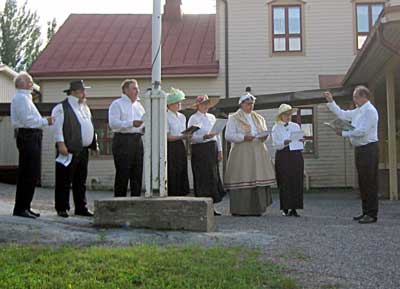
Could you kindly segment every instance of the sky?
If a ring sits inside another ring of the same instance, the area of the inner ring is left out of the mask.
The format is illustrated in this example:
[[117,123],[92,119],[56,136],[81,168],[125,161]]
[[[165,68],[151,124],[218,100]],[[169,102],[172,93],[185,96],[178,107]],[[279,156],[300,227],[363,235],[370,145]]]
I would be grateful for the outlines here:
[[[51,21],[55,17],[57,21],[57,27],[59,27],[71,13],[114,13],[137,14],[146,13],[151,14],[152,10],[153,0],[114,0],[110,1],[98,0],[28,0],[28,5],[31,10],[36,11],[40,17],[43,33],[46,34],[47,21]],[[182,8],[184,13],[191,14],[215,13],[215,0],[182,0]],[[3,11],[5,0],[0,0],[0,10]],[[18,6],[22,5],[25,0],[17,0]],[[162,0],[162,4],[163,6],[166,0]]]

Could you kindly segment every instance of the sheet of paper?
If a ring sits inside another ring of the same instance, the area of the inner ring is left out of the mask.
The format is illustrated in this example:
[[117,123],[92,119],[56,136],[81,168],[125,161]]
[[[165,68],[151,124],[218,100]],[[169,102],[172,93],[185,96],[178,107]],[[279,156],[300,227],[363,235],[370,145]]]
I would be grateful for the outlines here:
[[337,118],[329,122],[324,122],[324,126],[325,125],[335,130],[351,131],[355,129],[355,127],[351,125],[351,123],[347,121],[342,120]]
[[71,163],[73,155],[69,153],[68,155],[64,155],[60,154],[59,155],[56,159],[56,163],[57,162],[65,166],[66,167]]
[[262,138],[272,134],[272,131],[271,130],[268,130],[261,132],[255,135],[256,138]]
[[223,130],[226,125],[226,124],[228,120],[226,119],[216,119],[216,121],[214,125],[209,133],[211,134],[215,133],[216,134],[220,134]]
[[290,141],[289,147],[290,151],[297,150],[303,150],[304,148],[304,143],[299,140],[304,138],[304,131],[300,130],[298,131],[293,131],[290,133],[290,137],[291,143]]

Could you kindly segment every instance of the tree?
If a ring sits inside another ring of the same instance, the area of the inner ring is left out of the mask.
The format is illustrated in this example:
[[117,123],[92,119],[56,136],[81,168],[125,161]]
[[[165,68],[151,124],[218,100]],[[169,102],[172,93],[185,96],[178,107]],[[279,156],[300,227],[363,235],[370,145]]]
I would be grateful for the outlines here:
[[49,20],[47,23],[47,42],[49,42],[53,36],[54,36],[57,25],[56,18],[52,18],[54,19],[50,22]]
[[16,0],[6,0],[3,12],[1,12],[0,27],[0,60],[5,64],[11,67],[17,71],[28,70],[39,54],[42,43],[40,30],[39,17],[36,13],[29,10],[27,6],[27,1],[18,9]]

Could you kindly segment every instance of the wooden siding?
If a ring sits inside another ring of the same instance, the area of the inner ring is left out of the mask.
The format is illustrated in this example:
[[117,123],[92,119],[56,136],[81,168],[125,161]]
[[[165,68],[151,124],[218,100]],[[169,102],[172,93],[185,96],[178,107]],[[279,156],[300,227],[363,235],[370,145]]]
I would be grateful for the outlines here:
[[11,125],[10,117],[0,117],[0,134],[1,138],[0,145],[0,166],[18,166],[18,153],[14,137],[14,132]]
[[7,74],[3,72],[0,72],[0,103],[10,103],[13,96],[14,96],[15,92],[15,87],[13,82],[13,78],[12,78]]

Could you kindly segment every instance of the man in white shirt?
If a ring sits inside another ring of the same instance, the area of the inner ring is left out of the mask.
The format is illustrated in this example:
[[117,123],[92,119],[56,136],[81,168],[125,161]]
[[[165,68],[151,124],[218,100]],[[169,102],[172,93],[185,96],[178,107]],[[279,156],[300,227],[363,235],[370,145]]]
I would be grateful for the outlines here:
[[355,152],[356,164],[358,175],[358,179],[362,202],[362,214],[352,218],[362,224],[373,223],[377,221],[378,207],[378,172],[379,156],[378,133],[378,123],[379,117],[376,109],[369,100],[371,96],[369,89],[364,86],[358,86],[354,89],[353,96],[353,100],[357,107],[355,110],[341,110],[335,102],[330,92],[325,92],[324,95],[328,102],[328,108],[342,120],[350,121],[355,130],[347,131],[337,131],[337,135],[349,138],[351,143],[355,146]]
[[140,91],[137,81],[134,79],[126,79],[121,85],[122,94],[120,98],[112,102],[109,108],[109,125],[114,134],[113,139],[112,148],[116,173],[115,177],[114,192],[115,197],[126,197],[128,182],[130,182],[131,196],[140,196],[142,187],[143,157],[143,149],[142,136],[144,132],[144,127],[143,118],[145,111],[139,100],[138,96]]
[[54,107],[52,114],[55,118],[54,133],[57,151],[57,156],[61,155],[66,156],[72,155],[72,159],[70,164],[66,166],[56,161],[55,207],[58,215],[65,218],[69,216],[67,211],[70,210],[69,198],[71,182],[75,207],[75,215],[88,216],[93,216],[93,213],[88,210],[86,198],[86,184],[89,154],[88,149],[97,150],[97,143],[90,110],[86,103],[86,88],[82,80],[79,80],[70,82],[70,88],[63,91],[68,94],[66,99]]
[[35,218],[41,215],[32,211],[30,206],[33,198],[35,187],[40,176],[40,165],[42,137],[42,128],[54,123],[54,117],[43,118],[33,103],[31,94],[33,87],[32,77],[28,73],[22,72],[14,80],[16,89],[16,93],[11,102],[11,121],[12,125],[16,131],[16,142],[19,153],[18,175],[17,180],[15,205],[12,215],[30,218]]

